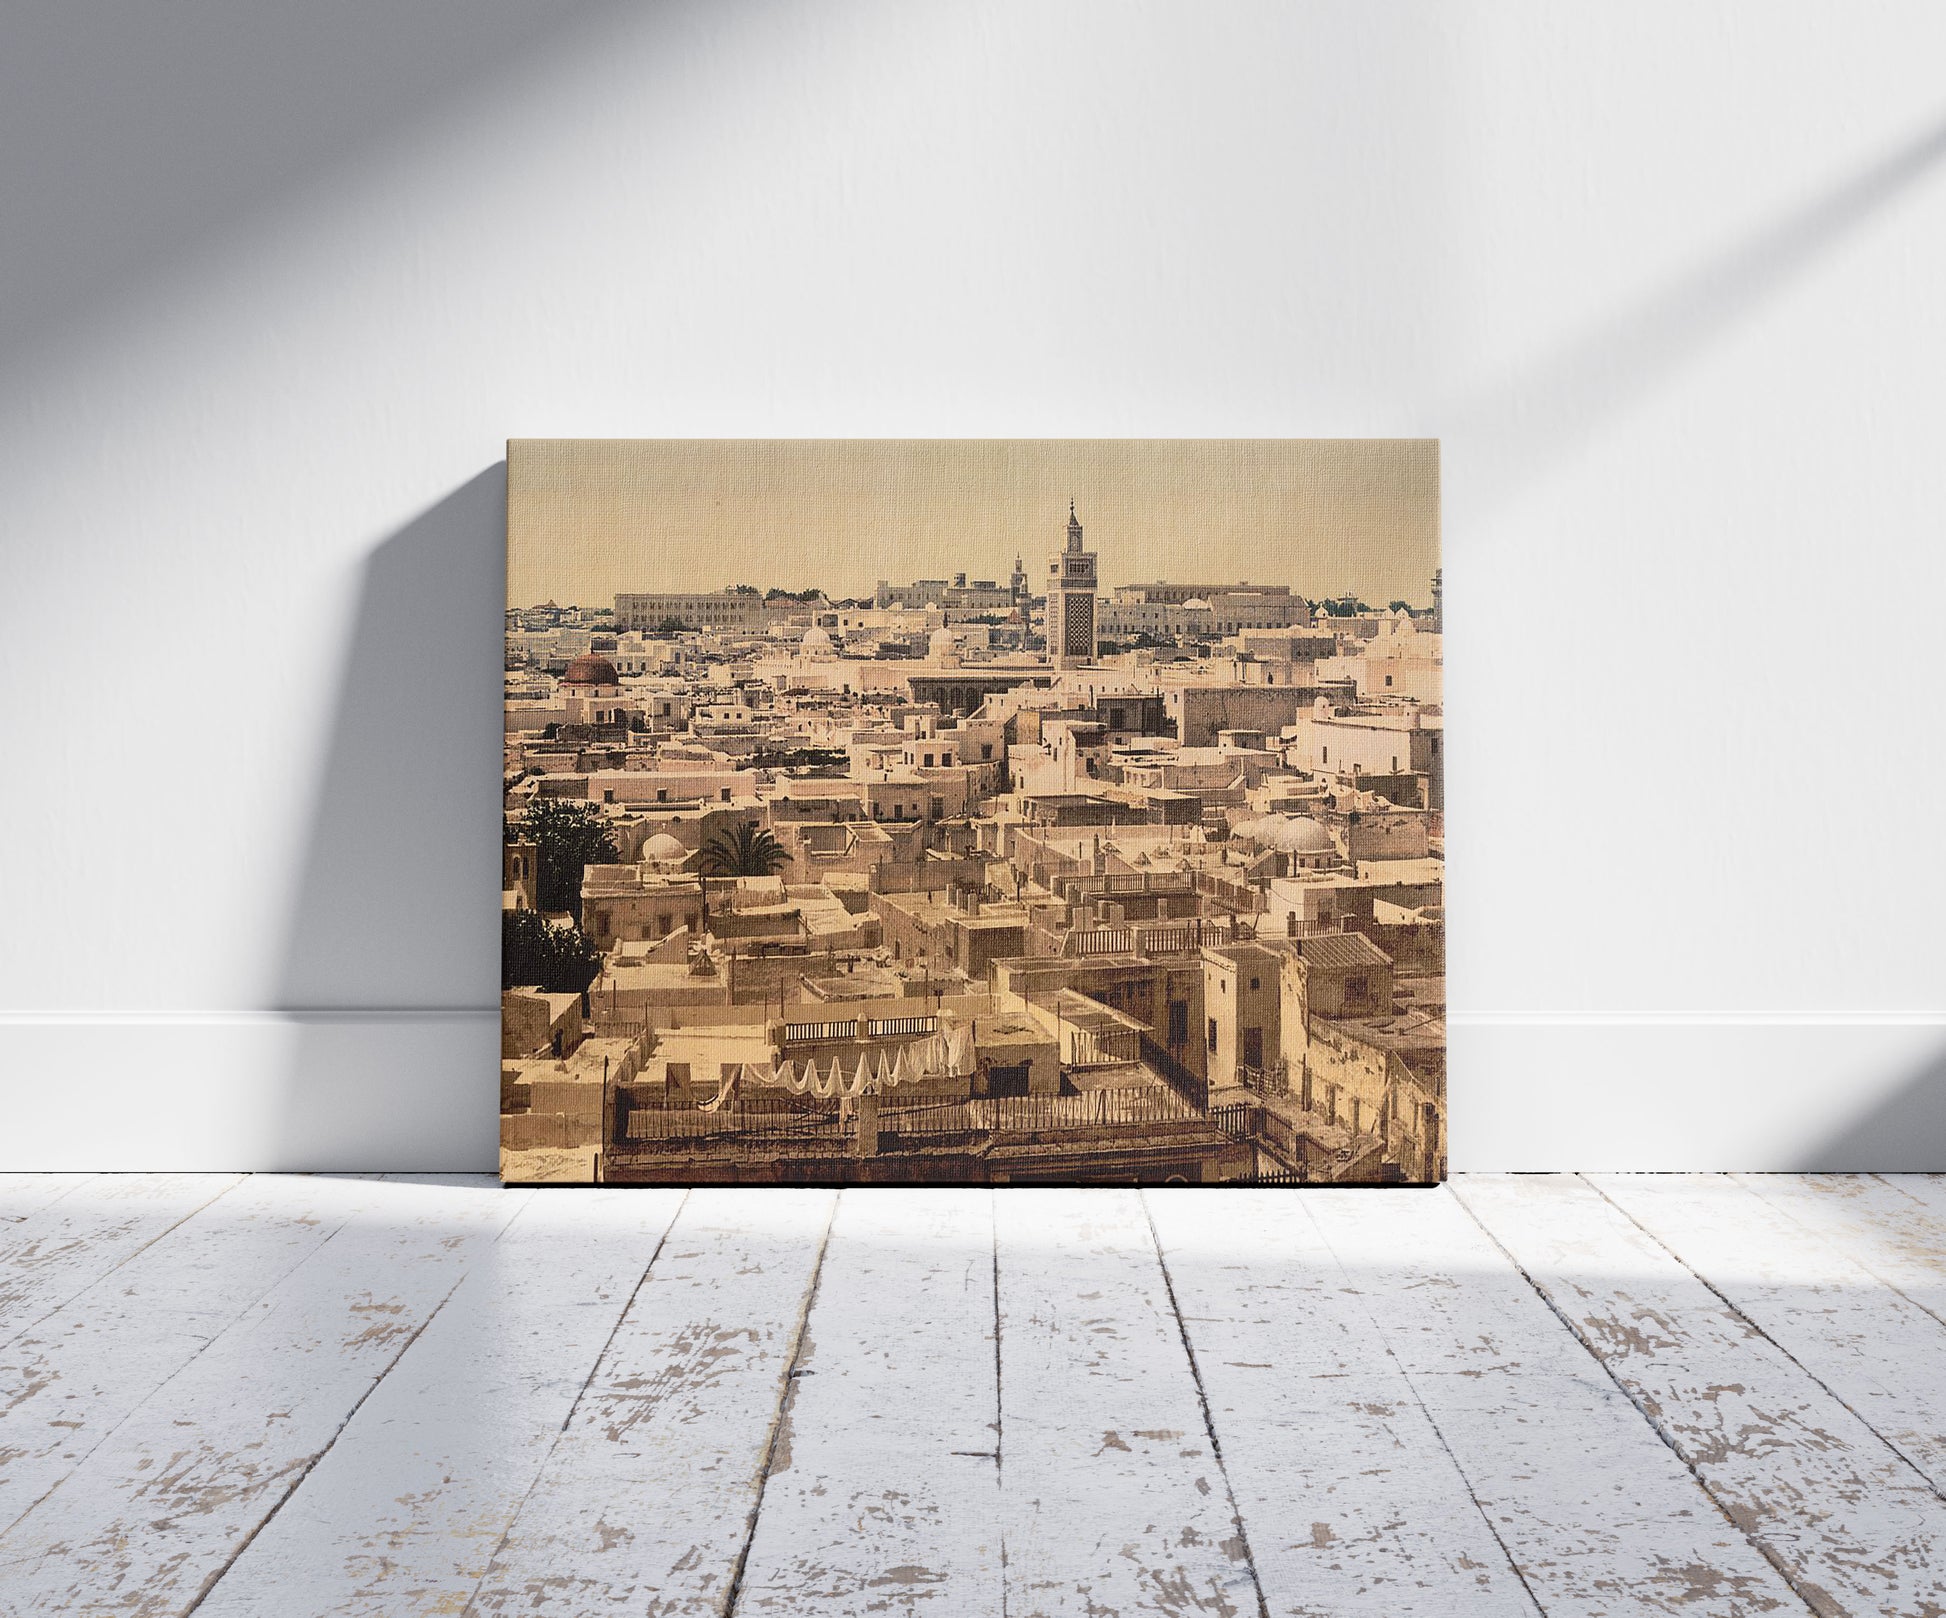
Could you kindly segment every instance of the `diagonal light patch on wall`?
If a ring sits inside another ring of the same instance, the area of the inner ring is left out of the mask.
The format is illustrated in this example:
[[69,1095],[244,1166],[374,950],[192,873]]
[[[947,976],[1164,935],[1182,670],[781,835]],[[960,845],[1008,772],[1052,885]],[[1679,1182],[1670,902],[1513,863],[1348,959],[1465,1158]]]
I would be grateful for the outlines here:
[[1946,119],[1936,118],[1896,146],[1786,210],[1765,225],[1593,323],[1587,329],[1450,404],[1442,415],[1457,452],[1453,458],[1469,519],[1489,518],[1527,485],[1545,476],[1647,396],[1668,386],[1733,331],[1893,207],[1918,192],[1946,160]]

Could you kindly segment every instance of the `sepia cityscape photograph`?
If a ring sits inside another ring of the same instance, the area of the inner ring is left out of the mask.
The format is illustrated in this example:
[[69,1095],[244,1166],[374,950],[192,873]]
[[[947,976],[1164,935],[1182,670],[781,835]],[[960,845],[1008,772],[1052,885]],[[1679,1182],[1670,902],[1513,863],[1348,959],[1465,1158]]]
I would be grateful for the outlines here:
[[508,445],[500,1175],[519,1184],[1435,1184],[1446,1164],[1442,635],[1438,444],[1419,440],[789,441],[517,440]]

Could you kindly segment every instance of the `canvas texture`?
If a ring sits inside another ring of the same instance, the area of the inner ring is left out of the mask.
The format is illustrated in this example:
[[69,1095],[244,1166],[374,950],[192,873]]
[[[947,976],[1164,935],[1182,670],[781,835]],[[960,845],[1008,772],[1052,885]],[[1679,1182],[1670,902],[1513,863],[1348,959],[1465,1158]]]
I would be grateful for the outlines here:
[[508,447],[501,1115],[501,1176],[521,1184],[1425,1184],[1445,1176],[1443,617],[1437,443],[1419,440],[782,441],[515,440]]

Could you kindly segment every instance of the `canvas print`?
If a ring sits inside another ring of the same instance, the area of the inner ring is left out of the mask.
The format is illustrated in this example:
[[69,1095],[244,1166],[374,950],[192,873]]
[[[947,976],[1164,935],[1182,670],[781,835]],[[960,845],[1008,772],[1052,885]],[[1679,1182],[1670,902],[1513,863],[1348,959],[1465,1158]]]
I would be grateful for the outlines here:
[[502,938],[501,1172],[521,1184],[1264,1184],[1437,1182],[1446,1160],[1442,639],[1438,446],[1432,441],[518,441],[509,444]]

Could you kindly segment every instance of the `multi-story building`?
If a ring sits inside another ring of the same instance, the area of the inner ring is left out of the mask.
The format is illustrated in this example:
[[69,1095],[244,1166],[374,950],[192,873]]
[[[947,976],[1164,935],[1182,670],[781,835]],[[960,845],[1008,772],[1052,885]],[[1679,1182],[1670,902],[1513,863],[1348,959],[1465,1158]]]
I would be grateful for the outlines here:
[[582,902],[586,934],[598,947],[606,952],[625,940],[652,941],[666,938],[677,929],[695,930],[702,915],[702,893],[697,877],[653,871],[644,865],[598,865],[588,867],[584,876]]
[[1118,586],[1100,605],[1098,615],[1101,636],[1112,639],[1145,635],[1157,639],[1226,637],[1248,631],[1309,626],[1312,620],[1308,604],[1287,587],[1153,585]]
[[969,583],[967,573],[959,572],[950,579],[920,579],[904,585],[894,585],[884,579],[877,582],[873,604],[880,610],[895,608],[920,609],[935,607],[946,610],[1000,613],[1012,610],[1022,599],[1016,584],[1003,585],[991,579],[975,579]]
[[1344,786],[1379,792],[1394,803],[1434,810],[1443,809],[1443,715],[1410,702],[1344,708],[1320,696],[1287,728],[1287,759],[1295,768],[1326,777]]
[[1283,597],[1294,601],[1297,608],[1309,613],[1302,597],[1295,596],[1289,585],[1251,585],[1247,580],[1218,583],[1173,583],[1166,580],[1117,586],[1113,592],[1113,599],[1122,604],[1179,605],[1193,599],[1211,599],[1217,596],[1237,592]]
[[1211,1088],[1241,1084],[1246,1073],[1260,1072],[1280,1055],[1281,971],[1283,952],[1262,944],[1242,943],[1203,948],[1206,1069]]
[[615,626],[624,631],[654,631],[671,622],[687,628],[759,633],[774,624],[828,609],[828,602],[781,596],[767,598],[755,592],[730,589],[716,592],[672,592],[648,594],[617,594],[614,605]]

